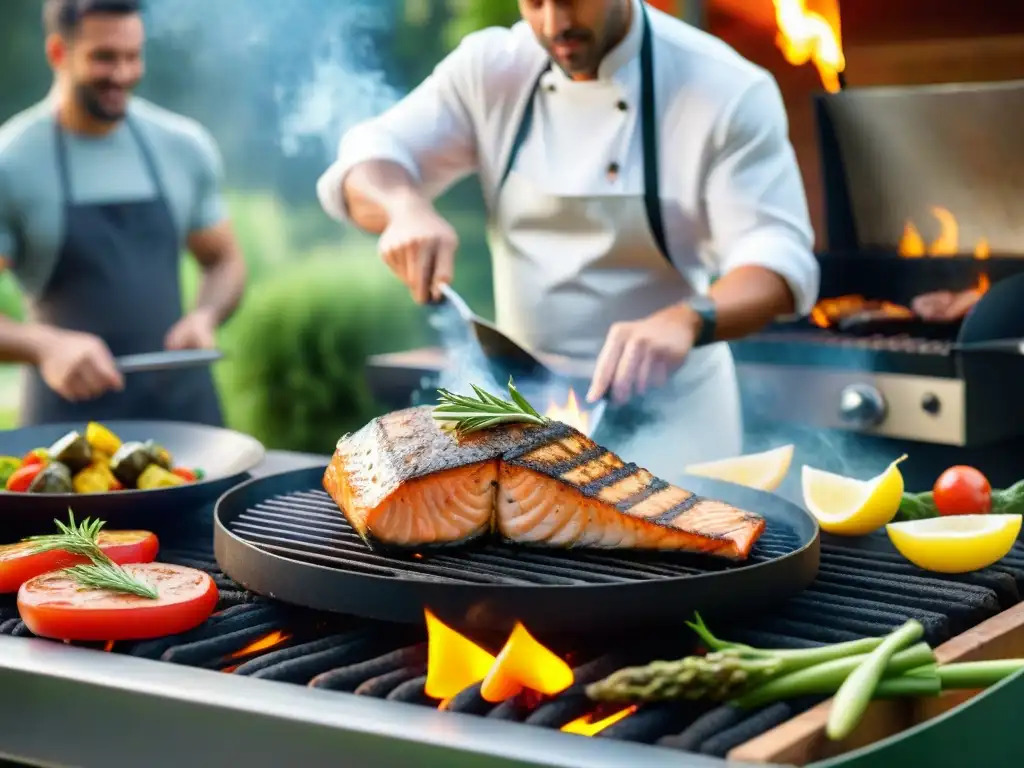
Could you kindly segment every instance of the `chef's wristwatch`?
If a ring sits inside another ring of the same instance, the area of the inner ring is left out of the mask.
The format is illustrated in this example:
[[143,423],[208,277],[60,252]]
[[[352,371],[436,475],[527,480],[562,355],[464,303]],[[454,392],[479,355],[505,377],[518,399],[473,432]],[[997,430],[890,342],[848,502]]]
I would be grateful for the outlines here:
[[715,305],[712,299],[706,296],[698,296],[686,301],[689,306],[701,319],[701,327],[693,346],[698,347],[709,345],[715,341],[717,322],[717,314]]

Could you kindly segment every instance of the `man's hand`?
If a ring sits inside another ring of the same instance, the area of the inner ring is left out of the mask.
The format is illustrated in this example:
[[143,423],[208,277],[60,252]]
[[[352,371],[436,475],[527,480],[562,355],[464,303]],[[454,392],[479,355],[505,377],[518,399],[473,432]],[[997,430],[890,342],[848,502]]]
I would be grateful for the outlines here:
[[934,322],[950,322],[963,318],[977,302],[982,294],[978,291],[973,289],[956,293],[948,291],[938,291],[922,295],[915,298],[912,303],[912,310],[924,320]]
[[198,309],[183,317],[170,329],[165,338],[165,349],[170,350],[203,349],[212,349],[216,347],[216,320],[211,311]]
[[74,402],[92,400],[110,391],[121,391],[124,386],[123,378],[116,365],[111,352],[103,340],[94,335],[69,331],[55,330],[39,350],[38,369],[43,379],[49,387],[66,400]]
[[390,222],[380,236],[378,249],[383,261],[409,289],[415,301],[423,305],[430,300],[441,300],[440,286],[452,282],[455,254],[459,243],[457,234],[450,224],[441,217],[430,203],[422,200],[415,200],[406,205],[391,211]]
[[642,395],[651,389],[664,386],[672,374],[683,364],[699,332],[701,320],[698,314],[686,304],[679,304],[667,308],[639,321],[616,323],[611,328],[597,362],[590,390],[587,396],[588,402],[594,402],[602,398],[609,389],[614,403],[625,403],[635,394]]

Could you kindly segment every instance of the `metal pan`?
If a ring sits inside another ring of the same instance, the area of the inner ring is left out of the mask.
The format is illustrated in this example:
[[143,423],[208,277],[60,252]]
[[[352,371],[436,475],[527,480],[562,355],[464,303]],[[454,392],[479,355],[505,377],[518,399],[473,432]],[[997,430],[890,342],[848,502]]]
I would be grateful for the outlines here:
[[[54,518],[66,520],[71,507],[77,519],[92,517],[106,520],[109,527],[156,525],[167,515],[180,515],[212,502],[227,489],[246,478],[249,472],[262,462],[266,452],[264,446],[253,437],[230,430],[188,423],[157,421],[111,421],[101,422],[124,441],[144,441],[152,439],[166,447],[177,465],[200,468],[206,473],[201,481],[181,486],[147,490],[126,490],[100,494],[33,494],[0,492],[0,541],[10,541],[25,535],[52,532]],[[0,455],[21,456],[35,448],[48,446],[73,429],[84,433],[86,423],[63,423],[25,427],[0,433]]]
[[354,532],[320,484],[325,467],[313,467],[250,480],[225,493],[215,505],[214,535],[216,559],[225,573],[254,592],[305,607],[400,623],[422,623],[426,607],[447,623],[465,629],[508,631],[518,619],[532,630],[573,635],[626,626],[636,630],[680,624],[698,610],[710,616],[737,615],[759,611],[804,589],[816,577],[819,561],[819,528],[810,514],[778,496],[704,478],[678,477],[679,485],[765,516],[767,528],[747,563],[735,564],[673,553],[653,554],[532,549],[495,544],[419,557],[372,552]]

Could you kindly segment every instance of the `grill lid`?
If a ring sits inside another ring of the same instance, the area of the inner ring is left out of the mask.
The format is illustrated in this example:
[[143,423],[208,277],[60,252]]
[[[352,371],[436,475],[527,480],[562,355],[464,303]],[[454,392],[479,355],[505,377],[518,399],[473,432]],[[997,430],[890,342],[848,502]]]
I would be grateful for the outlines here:
[[711,616],[760,610],[805,588],[817,574],[819,555],[818,526],[805,511],[778,496],[704,478],[683,478],[679,484],[703,496],[719,499],[764,516],[768,526],[746,562],[738,564],[693,555],[604,551],[551,551],[496,545],[418,556],[385,554],[369,550],[320,486],[324,467],[293,471],[249,481],[224,495],[215,508],[215,552],[223,572],[253,591],[302,606],[388,621],[421,624],[426,607],[446,622],[467,629],[510,630],[515,621],[523,621],[531,630],[575,634],[621,625],[672,625],[686,621],[696,609]]

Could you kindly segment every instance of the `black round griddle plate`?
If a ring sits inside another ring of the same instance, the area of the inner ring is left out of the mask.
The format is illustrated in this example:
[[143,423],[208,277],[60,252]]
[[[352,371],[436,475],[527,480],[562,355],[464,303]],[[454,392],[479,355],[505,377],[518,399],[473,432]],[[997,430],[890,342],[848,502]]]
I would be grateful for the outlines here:
[[230,577],[256,593],[301,606],[391,622],[422,623],[427,607],[445,622],[463,629],[508,631],[518,619],[533,631],[576,634],[613,628],[677,625],[691,618],[695,610],[712,617],[755,613],[804,589],[817,575],[819,560],[819,529],[815,520],[799,507],[773,494],[703,478],[680,477],[677,484],[706,497],[718,499],[766,517],[767,527],[747,562],[732,564],[713,557],[665,553],[539,549],[497,544],[421,552],[419,556],[373,551],[358,537],[320,484],[325,467],[314,467],[250,480],[225,493],[215,506],[215,553],[220,567]]
[[[53,519],[67,520],[69,507],[78,521],[90,516],[107,521],[107,528],[152,525],[168,515],[182,514],[214,501],[223,492],[247,477],[247,473],[261,463],[265,456],[265,447],[254,438],[231,430],[181,422],[112,420],[101,422],[125,442],[153,440],[169,449],[176,465],[202,469],[206,474],[202,481],[176,487],[145,490],[126,490],[100,494],[33,494],[0,492],[0,542],[15,540],[25,535],[54,532]],[[36,447],[48,447],[71,430],[84,434],[86,423],[62,423],[25,427],[0,433],[0,454],[19,457]]]

